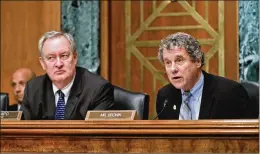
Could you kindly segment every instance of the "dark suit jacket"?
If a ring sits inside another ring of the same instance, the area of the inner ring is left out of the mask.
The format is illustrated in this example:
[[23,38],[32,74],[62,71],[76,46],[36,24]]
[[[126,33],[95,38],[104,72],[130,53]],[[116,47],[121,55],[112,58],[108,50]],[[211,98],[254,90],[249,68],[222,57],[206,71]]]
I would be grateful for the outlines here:
[[14,105],[8,106],[8,111],[18,111],[18,104],[12,104]]
[[[199,119],[236,119],[247,118],[246,111],[245,113],[246,107],[246,103],[249,103],[249,98],[245,89],[240,84],[236,82],[222,77],[209,74],[203,71],[204,77],[204,83],[200,108]],[[164,101],[168,99],[168,104],[163,111],[159,116],[159,119],[179,119],[180,108],[182,100],[181,90],[175,88],[172,84],[168,84],[159,90],[157,95],[157,99],[156,106],[157,114],[163,109]],[[173,105],[176,105],[176,110],[173,110]]]
[[[77,67],[75,79],[72,86],[68,100],[65,107],[65,113],[64,120],[76,120],[85,119],[86,114],[88,110],[105,110],[110,107],[113,103],[113,86],[107,81],[100,76],[94,74],[83,68]],[[31,120],[50,119],[54,119],[55,112],[56,108],[55,103],[55,98],[52,86],[52,83],[47,74],[40,76],[33,79],[26,84],[25,93],[21,109],[23,113],[22,119]]]

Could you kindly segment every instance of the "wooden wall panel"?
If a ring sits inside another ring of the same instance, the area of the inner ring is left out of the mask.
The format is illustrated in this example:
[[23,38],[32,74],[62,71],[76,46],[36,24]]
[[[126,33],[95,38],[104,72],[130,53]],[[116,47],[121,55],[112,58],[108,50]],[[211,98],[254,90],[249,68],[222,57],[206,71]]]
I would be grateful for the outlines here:
[[111,65],[110,70],[110,80],[112,83],[121,87],[125,87],[126,74],[125,73],[125,55],[125,22],[124,5],[125,1],[109,1],[111,2],[111,6],[109,10],[110,12],[110,27],[109,31],[110,31],[109,35],[110,47],[110,56],[109,60]]
[[239,81],[239,46],[238,31],[239,33],[238,24],[238,1],[225,1],[225,29],[224,27],[225,33],[224,31],[225,37],[225,75],[226,77],[234,80]]
[[23,67],[27,67],[32,69],[36,74],[36,75],[40,75],[44,73],[40,65],[38,57],[39,57],[37,47],[38,41],[41,35],[46,32],[52,30],[60,30],[60,1],[1,1],[1,89],[0,91],[9,93],[10,97],[10,102],[11,104],[15,103],[10,83],[12,73],[18,68]]
[[109,75],[109,70],[110,72],[109,65],[109,30],[110,26],[109,21],[110,20],[109,15],[109,4],[111,4],[107,1],[101,1],[100,17],[100,23],[103,23],[99,26],[101,27],[100,34],[101,51],[100,54],[101,63],[100,64],[100,75],[105,78],[105,79],[110,80]]
[[238,80],[238,37],[237,33],[238,27],[237,17],[238,15],[237,8],[238,6],[236,1],[179,1],[175,2],[165,1],[110,1],[109,16],[109,23],[110,27],[109,38],[110,43],[109,51],[110,55],[109,78],[113,84],[117,85],[130,90],[148,93],[150,96],[150,118],[155,116],[155,106],[156,94],[159,88],[168,83],[164,70],[157,61],[157,56],[158,46],[162,38],[172,33],[180,31],[186,32],[194,36],[201,42],[203,51],[206,53],[206,66],[203,68],[208,72],[229,78],[233,80]]

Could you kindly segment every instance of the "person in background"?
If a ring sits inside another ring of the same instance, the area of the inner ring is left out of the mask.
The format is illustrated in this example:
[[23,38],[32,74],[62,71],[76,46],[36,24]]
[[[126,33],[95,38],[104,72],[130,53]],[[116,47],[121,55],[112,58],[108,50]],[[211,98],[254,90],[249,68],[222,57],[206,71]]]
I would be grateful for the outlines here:
[[16,104],[11,105],[8,107],[8,111],[19,111],[21,106],[24,95],[24,91],[26,83],[30,80],[36,76],[34,72],[31,69],[27,68],[19,68],[13,73],[11,81],[11,85],[13,90],[13,93],[15,98]]
[[211,74],[207,73],[201,69],[204,64],[204,54],[201,50],[200,43],[195,38],[188,34],[179,31],[178,33],[172,34],[163,39],[159,48],[158,57],[164,66],[170,83],[159,90],[157,96],[156,109],[159,119],[171,119],[188,120],[211,119],[236,119],[247,118],[246,112],[246,105],[249,101],[248,95],[245,89],[238,83],[229,79]]
[[39,56],[40,63],[42,67],[46,72],[46,74],[35,78],[28,82],[25,89],[25,93],[21,109],[23,112],[22,119],[29,120],[39,120],[43,119],[56,120],[84,120],[88,110],[105,110],[112,106],[114,101],[113,96],[113,85],[98,75],[91,73],[86,68],[76,67],[78,56],[75,46],[74,38],[68,33],[55,31],[51,31],[44,34],[40,39],[38,43]]

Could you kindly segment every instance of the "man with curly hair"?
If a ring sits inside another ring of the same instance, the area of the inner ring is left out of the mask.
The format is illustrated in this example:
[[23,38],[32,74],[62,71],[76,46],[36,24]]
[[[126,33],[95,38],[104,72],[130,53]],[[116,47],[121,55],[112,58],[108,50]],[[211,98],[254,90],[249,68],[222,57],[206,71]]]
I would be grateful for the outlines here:
[[157,96],[156,108],[159,119],[171,119],[188,120],[211,119],[236,119],[247,118],[246,112],[246,103],[248,103],[249,99],[247,92],[239,83],[222,77],[207,73],[201,69],[204,64],[204,53],[201,51],[200,44],[195,38],[188,34],[181,32],[179,32],[168,36],[162,40],[159,48],[158,57],[164,66],[170,83],[159,90]]

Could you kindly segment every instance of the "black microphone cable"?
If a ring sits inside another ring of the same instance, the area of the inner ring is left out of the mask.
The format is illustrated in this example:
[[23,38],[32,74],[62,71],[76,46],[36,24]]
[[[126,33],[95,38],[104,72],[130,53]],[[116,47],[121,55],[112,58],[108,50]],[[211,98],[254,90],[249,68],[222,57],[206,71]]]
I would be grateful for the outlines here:
[[166,107],[168,106],[168,102],[167,98],[164,102],[164,105],[162,109],[157,115],[157,116],[152,119],[153,120],[157,118],[163,111],[165,108]]

